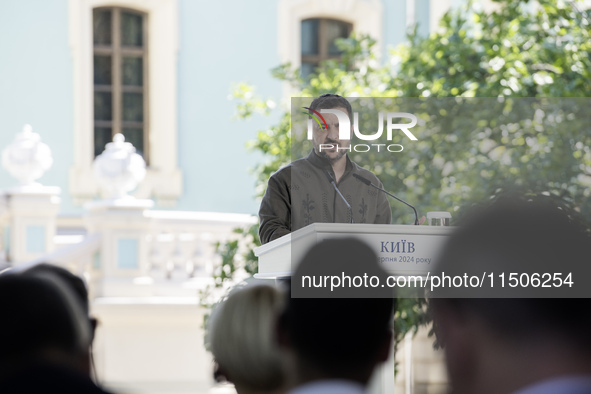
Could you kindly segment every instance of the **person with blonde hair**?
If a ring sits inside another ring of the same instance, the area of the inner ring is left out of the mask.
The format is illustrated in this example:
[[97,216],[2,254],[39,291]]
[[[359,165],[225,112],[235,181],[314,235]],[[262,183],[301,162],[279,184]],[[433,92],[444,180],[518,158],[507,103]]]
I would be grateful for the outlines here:
[[239,394],[262,393],[280,393],[285,391],[285,379],[280,352],[275,340],[275,325],[276,319],[281,310],[283,302],[284,294],[273,286],[256,284],[244,287],[233,291],[226,300],[215,308],[209,322],[209,339],[210,349],[217,365],[214,374],[217,380],[222,377],[235,385],[236,390]]

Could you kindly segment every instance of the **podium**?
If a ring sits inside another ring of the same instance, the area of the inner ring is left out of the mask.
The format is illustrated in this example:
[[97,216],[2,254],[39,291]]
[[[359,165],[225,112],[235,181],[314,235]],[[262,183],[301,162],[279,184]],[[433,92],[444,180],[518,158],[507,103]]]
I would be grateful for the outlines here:
[[416,275],[425,276],[432,268],[437,260],[440,251],[447,238],[453,232],[453,227],[418,226],[412,225],[360,224],[336,223],[314,223],[254,249],[255,256],[259,258],[259,271],[255,278],[274,278],[289,277],[303,256],[312,245],[327,239],[353,237],[364,241],[376,252],[379,262],[389,274],[397,276]]

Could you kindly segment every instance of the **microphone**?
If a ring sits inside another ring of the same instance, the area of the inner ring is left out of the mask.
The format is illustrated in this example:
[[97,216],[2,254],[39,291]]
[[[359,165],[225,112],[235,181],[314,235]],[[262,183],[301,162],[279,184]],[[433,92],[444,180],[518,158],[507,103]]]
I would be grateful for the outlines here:
[[412,208],[414,212],[415,216],[415,225],[419,225],[418,215],[417,211],[415,207],[403,200],[383,189],[375,185],[369,180],[355,173],[351,174],[357,179],[368,186],[371,186],[383,192],[397,200]]
[[[352,209],[350,205],[345,198],[341,193],[336,184],[333,178],[328,170],[325,170],[325,174],[326,174],[329,181],[332,185],[335,190],[345,203],[348,208],[350,215],[350,223],[354,223],[352,211]],[[335,214],[335,219],[336,217],[336,212]]]

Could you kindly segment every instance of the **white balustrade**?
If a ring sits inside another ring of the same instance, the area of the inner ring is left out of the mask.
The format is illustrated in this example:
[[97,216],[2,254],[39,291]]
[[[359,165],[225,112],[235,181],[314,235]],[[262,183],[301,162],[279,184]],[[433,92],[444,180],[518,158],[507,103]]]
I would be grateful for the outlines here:
[[89,234],[101,234],[100,256],[91,271],[100,296],[151,295],[183,295],[196,294],[196,290],[211,284],[214,266],[220,262],[215,250],[215,243],[229,240],[238,236],[232,231],[237,227],[244,228],[256,222],[256,218],[250,215],[215,213],[168,211],[114,207],[96,206],[89,209],[86,219]]
[[244,228],[256,222],[256,218],[249,215],[214,213],[167,211],[146,211],[145,215],[152,219],[150,234],[148,238],[150,247],[149,264],[152,276],[171,280],[193,278],[197,281],[212,277],[214,266],[219,263],[219,257],[215,252],[215,244],[218,242],[222,243],[238,236],[233,233],[233,229],[239,227]]
[[90,279],[93,295],[101,296],[152,295],[194,295],[196,290],[211,283],[215,268],[221,260],[215,250],[215,245],[239,237],[232,231],[237,227],[247,227],[257,221],[251,215],[153,210],[154,201],[133,198],[129,194],[145,176],[146,164],[131,143],[126,142],[123,135],[117,134],[93,164],[95,176],[101,187],[104,199],[85,204],[86,212],[81,223],[87,232],[77,242],[69,243],[54,251],[54,242],[56,231],[56,218],[59,206],[59,188],[43,186],[36,182],[52,164],[51,151],[29,124],[2,153],[2,164],[20,183],[0,196],[0,233],[7,225],[9,245],[1,245],[5,237],[0,237],[0,270],[8,250],[12,265],[50,261],[72,269]]

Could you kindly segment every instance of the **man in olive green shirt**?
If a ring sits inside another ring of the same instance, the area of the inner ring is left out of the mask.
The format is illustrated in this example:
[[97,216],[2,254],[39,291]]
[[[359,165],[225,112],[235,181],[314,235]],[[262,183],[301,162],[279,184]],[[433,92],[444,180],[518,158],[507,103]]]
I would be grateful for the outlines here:
[[[366,223],[391,224],[391,211],[386,195],[354,178],[353,174],[359,175],[382,188],[381,183],[374,174],[351,161],[346,153],[351,140],[339,139],[339,124],[336,114],[323,114],[328,128],[315,124],[313,130],[313,142],[314,148],[308,157],[297,160],[280,169],[271,176],[259,210],[260,224],[259,235],[262,244],[266,243],[315,222],[342,223]],[[350,103],[341,96],[327,94],[316,98],[309,107],[313,110],[328,109],[336,109],[347,113],[352,120],[352,111]],[[330,180],[334,181],[340,192],[350,205],[350,210],[332,185]]]

